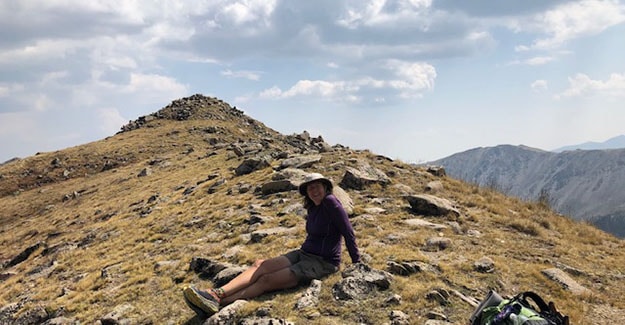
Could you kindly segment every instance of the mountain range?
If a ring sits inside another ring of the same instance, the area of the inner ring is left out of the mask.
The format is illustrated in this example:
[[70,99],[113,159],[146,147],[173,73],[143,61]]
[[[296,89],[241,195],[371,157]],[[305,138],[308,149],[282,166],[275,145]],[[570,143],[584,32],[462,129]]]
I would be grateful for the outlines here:
[[625,135],[621,135],[614,137],[602,142],[586,142],[581,144],[566,146],[552,150],[555,152],[559,152],[575,150],[597,150],[614,149],[618,149],[625,148]]
[[[449,175],[473,184],[490,187],[525,200],[544,201],[557,211],[578,220],[588,221],[609,232],[621,237],[625,235],[625,149],[583,150],[579,149],[560,152],[550,152],[524,146],[501,145],[496,147],[477,148],[455,154],[431,163],[444,166]],[[610,143],[615,144],[622,136],[613,139]]]
[[[571,324],[625,324],[624,241],[590,225],[555,213],[545,204],[526,201],[447,176],[444,169],[412,165],[365,150],[355,150],[340,144],[329,145],[321,136],[311,136],[307,131],[287,136],[269,128],[221,100],[199,94],[177,100],[124,126],[119,133],[98,141],[18,159],[0,166],[0,324],[425,324],[430,325],[465,324],[479,301],[493,289],[506,298],[531,289],[571,317]],[[300,247],[306,235],[302,197],[296,189],[309,172],[321,173],[335,182],[334,192],[348,212],[364,262],[352,265],[345,250],[340,272],[289,290],[267,293],[249,301],[236,301],[208,319],[197,316],[184,302],[181,289],[190,284],[205,288],[221,285],[259,259],[274,257]]]

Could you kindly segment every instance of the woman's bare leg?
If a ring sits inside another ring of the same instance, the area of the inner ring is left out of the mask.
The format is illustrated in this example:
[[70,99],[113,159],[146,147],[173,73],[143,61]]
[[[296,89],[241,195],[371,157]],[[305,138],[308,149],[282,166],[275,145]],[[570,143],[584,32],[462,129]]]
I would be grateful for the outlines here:
[[225,298],[239,291],[248,287],[256,282],[262,275],[272,273],[286,268],[288,271],[291,264],[289,260],[284,256],[280,256],[278,257],[266,260],[258,260],[249,268],[233,279],[221,288],[224,292],[224,298]]
[[298,284],[298,280],[294,273],[290,269],[288,266],[270,273],[265,273],[256,278],[251,284],[225,296],[220,302],[225,305],[239,299],[247,299],[256,297],[266,292],[294,287]]

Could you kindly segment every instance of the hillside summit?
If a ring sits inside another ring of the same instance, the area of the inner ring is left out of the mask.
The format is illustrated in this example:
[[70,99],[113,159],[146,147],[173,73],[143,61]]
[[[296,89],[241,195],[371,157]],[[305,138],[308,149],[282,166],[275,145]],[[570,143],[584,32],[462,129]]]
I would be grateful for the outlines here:
[[[118,134],[99,141],[13,161],[0,165],[0,324],[430,324],[465,324],[475,305],[492,288],[506,297],[525,290],[536,291],[571,317],[572,324],[625,324],[624,242],[586,224],[570,220],[537,203],[523,201],[445,176],[444,169],[414,166],[369,152],[326,143],[321,136],[312,137],[307,133],[282,135],[218,99],[196,95],[174,101],[167,107],[129,123]],[[318,171],[334,181],[337,195],[350,215],[365,264],[350,265],[345,255],[341,271],[318,282],[231,305],[207,320],[198,319],[182,300],[181,289],[188,284],[210,287],[228,280],[257,259],[276,256],[300,246],[305,235],[301,197],[296,189],[304,174]]]

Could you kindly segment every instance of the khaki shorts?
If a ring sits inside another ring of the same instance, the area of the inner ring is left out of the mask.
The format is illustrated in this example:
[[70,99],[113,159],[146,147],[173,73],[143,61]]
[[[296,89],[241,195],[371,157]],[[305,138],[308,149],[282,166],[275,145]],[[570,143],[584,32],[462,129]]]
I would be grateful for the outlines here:
[[299,249],[290,252],[284,255],[291,263],[290,269],[296,276],[299,282],[307,282],[316,279],[320,279],[338,271],[338,267],[326,261],[321,257],[316,255],[310,254]]

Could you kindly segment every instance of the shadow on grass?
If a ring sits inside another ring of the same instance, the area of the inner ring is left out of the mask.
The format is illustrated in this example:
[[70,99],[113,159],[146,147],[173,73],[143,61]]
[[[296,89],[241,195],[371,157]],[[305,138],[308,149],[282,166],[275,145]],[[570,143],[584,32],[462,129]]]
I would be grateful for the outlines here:
[[200,325],[204,323],[206,319],[206,318],[196,315],[182,324],[186,325]]

